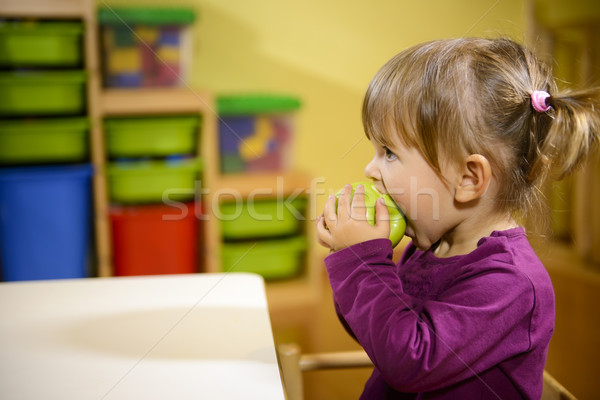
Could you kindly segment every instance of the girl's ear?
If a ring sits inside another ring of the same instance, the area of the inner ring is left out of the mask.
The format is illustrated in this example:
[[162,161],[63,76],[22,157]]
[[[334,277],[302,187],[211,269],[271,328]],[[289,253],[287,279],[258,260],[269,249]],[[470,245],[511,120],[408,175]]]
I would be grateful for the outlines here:
[[466,203],[483,197],[487,190],[491,182],[492,174],[490,163],[483,155],[477,154],[473,154],[465,158],[455,193],[455,200],[462,203]]

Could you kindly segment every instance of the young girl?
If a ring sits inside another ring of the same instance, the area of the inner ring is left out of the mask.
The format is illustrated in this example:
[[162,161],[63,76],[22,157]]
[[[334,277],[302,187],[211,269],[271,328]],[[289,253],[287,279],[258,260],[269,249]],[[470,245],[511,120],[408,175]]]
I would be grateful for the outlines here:
[[382,193],[389,193],[407,218],[406,235],[412,239],[397,266],[393,264],[387,209],[381,200],[376,205],[377,224],[370,226],[365,219],[363,188],[358,188],[353,196],[349,184],[338,198],[330,197],[317,223],[318,241],[332,251],[325,261],[337,311],[343,323],[365,349],[375,366],[361,399],[540,399],[544,365],[554,325],[554,294],[549,276],[528,242],[525,230],[516,221],[539,210],[543,183],[551,171],[563,176],[578,166],[596,142],[600,124],[600,98],[598,90],[558,93],[548,70],[520,45],[508,39],[456,39],[420,44],[395,56],[376,74],[367,91],[363,107],[363,126],[376,151],[365,172]]

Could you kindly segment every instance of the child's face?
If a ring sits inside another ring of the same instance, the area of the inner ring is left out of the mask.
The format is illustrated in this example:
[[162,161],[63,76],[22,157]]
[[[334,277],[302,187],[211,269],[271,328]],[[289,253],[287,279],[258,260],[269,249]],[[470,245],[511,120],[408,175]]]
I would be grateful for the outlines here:
[[444,175],[448,182],[444,181],[432,168],[415,148],[407,148],[401,145],[395,145],[391,148],[387,148],[373,141],[375,156],[365,169],[366,176],[374,181],[379,190],[390,195],[405,214],[407,221],[406,235],[412,238],[415,245],[422,250],[428,249],[444,235],[452,229],[457,222],[453,217],[457,214],[455,210],[452,183],[456,177],[451,168],[444,170]]

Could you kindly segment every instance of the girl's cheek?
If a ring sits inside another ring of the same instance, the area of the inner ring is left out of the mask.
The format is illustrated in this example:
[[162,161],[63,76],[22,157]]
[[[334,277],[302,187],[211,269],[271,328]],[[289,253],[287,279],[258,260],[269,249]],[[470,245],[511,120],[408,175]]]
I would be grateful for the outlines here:
[[406,195],[402,194],[399,195],[392,190],[388,192],[395,203],[405,215],[408,215],[408,211],[409,207],[408,206],[409,202]]

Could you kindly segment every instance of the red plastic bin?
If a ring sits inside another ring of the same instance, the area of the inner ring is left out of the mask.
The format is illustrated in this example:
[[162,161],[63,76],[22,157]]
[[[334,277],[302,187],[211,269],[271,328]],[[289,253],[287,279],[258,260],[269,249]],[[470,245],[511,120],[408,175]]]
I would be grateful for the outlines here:
[[193,273],[198,272],[197,262],[198,238],[198,222],[196,218],[195,209],[200,206],[193,203],[185,203],[185,209],[187,213],[176,207],[161,205],[125,206],[115,206],[110,209],[110,216],[112,229],[115,276],[121,276],[168,274]]

